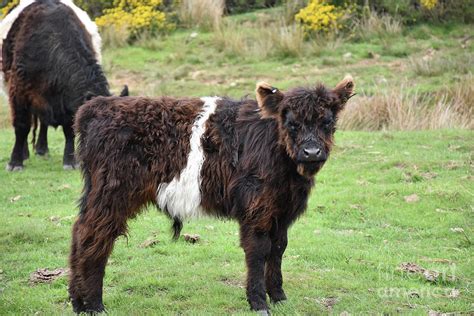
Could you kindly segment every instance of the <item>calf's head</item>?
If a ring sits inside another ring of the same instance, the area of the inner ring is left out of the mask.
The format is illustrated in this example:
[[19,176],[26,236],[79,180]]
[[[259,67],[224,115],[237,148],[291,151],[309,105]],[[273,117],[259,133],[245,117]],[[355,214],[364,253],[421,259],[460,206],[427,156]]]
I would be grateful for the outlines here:
[[311,177],[319,171],[327,159],[332,146],[336,123],[338,114],[349,98],[354,95],[354,82],[351,76],[347,76],[333,89],[329,89],[321,85],[311,88],[297,88],[284,93],[266,83],[258,83],[256,91],[258,104],[261,110],[263,118],[272,118],[278,120],[279,132],[279,143],[285,147],[287,153],[297,166],[298,173],[306,177]]

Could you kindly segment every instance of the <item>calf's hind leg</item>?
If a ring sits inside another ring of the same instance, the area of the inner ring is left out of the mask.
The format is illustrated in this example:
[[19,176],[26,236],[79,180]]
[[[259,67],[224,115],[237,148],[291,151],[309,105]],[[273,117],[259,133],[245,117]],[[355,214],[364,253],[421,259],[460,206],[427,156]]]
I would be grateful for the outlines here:
[[[125,221],[112,216],[103,215],[102,217],[86,214],[80,216],[74,225],[73,234],[73,240],[70,258],[70,266],[71,270],[69,291],[73,306],[75,312],[100,312],[104,311],[104,306],[102,300],[102,296],[103,280],[105,272],[105,267],[109,256],[112,251],[115,240],[126,231],[126,225]],[[102,210],[104,214],[113,212],[109,210]]]
[[[79,217],[74,225],[70,258],[70,275],[69,292],[74,311],[78,313],[83,312],[101,312],[105,310],[102,299],[103,281],[107,260],[112,251],[115,240],[121,235],[125,235],[127,228],[127,219],[135,215],[143,205],[150,201],[150,192],[156,192],[156,188],[151,186],[152,191],[128,189],[108,173],[110,178],[104,179],[101,174],[90,175],[85,166],[84,171],[85,186],[83,196],[80,202],[81,210]],[[142,188],[141,183],[137,183],[137,188]],[[111,187],[111,183],[116,183],[115,187]],[[127,172],[124,167],[122,171]]]

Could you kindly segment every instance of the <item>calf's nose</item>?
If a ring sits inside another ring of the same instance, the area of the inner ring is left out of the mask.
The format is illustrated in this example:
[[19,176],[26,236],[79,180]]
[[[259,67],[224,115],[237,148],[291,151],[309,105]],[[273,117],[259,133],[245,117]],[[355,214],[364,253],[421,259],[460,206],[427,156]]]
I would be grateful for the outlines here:
[[304,158],[309,161],[312,161],[317,160],[322,156],[322,152],[320,148],[314,147],[310,147],[312,148],[306,148],[303,150]]

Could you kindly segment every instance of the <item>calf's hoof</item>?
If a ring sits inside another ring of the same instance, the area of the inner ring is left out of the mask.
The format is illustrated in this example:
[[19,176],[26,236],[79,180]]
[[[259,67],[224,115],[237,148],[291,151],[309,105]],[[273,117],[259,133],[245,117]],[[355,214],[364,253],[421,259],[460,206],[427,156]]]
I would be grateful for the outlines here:
[[94,315],[102,313],[106,313],[106,312],[105,308],[103,304],[99,304],[95,306],[86,306],[85,311],[85,313],[92,315]]
[[94,315],[102,313],[106,313],[105,308],[103,304],[98,304],[95,306],[88,306],[81,301],[72,299],[71,301],[73,306],[73,312],[77,314],[85,313],[90,315]]
[[24,168],[24,166],[22,165],[17,165],[9,163],[8,163],[6,167],[6,171],[14,172],[18,171],[22,171]]
[[257,315],[262,316],[270,316],[271,314],[269,310],[260,310],[256,311],[257,313]]

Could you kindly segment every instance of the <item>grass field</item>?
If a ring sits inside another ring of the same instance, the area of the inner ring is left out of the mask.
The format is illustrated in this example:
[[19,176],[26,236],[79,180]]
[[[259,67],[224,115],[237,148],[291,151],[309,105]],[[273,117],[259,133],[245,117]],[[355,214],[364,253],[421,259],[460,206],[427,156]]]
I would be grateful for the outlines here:
[[[472,267],[473,236],[473,169],[474,135],[472,131],[442,131],[429,132],[338,132],[336,149],[328,164],[320,173],[306,213],[292,228],[289,234],[289,244],[283,264],[285,286],[289,301],[271,308],[276,314],[314,314],[330,312],[381,313],[411,312],[425,314],[430,310],[445,312],[472,312],[474,271]],[[245,273],[243,253],[238,244],[238,229],[236,223],[205,219],[186,223],[183,232],[200,234],[201,242],[194,244],[170,241],[170,220],[151,208],[130,223],[130,236],[119,240],[108,265],[105,283],[105,304],[111,314],[202,314],[249,313],[244,291]],[[47,160],[33,156],[27,163],[26,171],[19,173],[0,172],[0,192],[2,223],[0,230],[0,314],[49,314],[72,313],[67,298],[67,279],[61,278],[51,284],[29,284],[29,275],[39,268],[58,268],[67,266],[71,224],[77,212],[75,202],[80,193],[81,183],[79,172],[64,172],[61,165],[62,132],[51,133],[51,157]],[[399,271],[398,267],[406,261],[442,273],[436,282],[429,282],[421,275]],[[11,130],[0,130],[0,164],[6,165],[13,137]],[[140,247],[145,241],[159,240],[153,247]],[[406,197],[415,194],[419,199],[408,203]]]
[[[289,301],[272,307],[274,314],[307,315],[347,312],[351,314],[411,313],[425,315],[430,311],[441,312],[474,313],[473,231],[474,227],[474,134],[473,130],[443,129],[431,131],[381,131],[373,132],[337,131],[335,152],[319,175],[306,213],[289,231],[289,244],[283,263],[284,285]],[[413,98],[436,94],[473,81],[473,45],[463,40],[472,33],[472,25],[416,26],[389,34],[366,34],[365,38],[348,41],[337,38],[328,42],[305,42],[299,51],[274,47],[264,41],[270,28],[260,29],[265,23],[272,25],[278,12],[270,10],[235,16],[221,31],[179,30],[164,38],[145,40],[133,46],[105,49],[104,66],[113,90],[117,92],[123,84],[129,84],[132,94],[153,96],[167,94],[179,96],[226,95],[233,97],[252,96],[256,81],[266,80],[282,89],[301,84],[307,85],[322,81],[332,86],[350,72],[355,79],[359,95],[352,100],[388,93],[404,95]],[[185,224],[183,233],[198,233],[202,239],[196,244],[171,241],[169,220],[153,208],[130,222],[130,236],[119,240],[109,261],[105,279],[104,302],[111,315],[174,314],[250,314],[245,297],[245,269],[243,252],[239,247],[237,223],[203,219]],[[72,314],[67,295],[67,278],[63,277],[49,284],[31,284],[28,278],[39,268],[67,268],[71,226],[77,213],[76,203],[81,189],[80,171],[63,171],[61,163],[63,147],[62,131],[50,130],[50,156],[47,160],[32,155],[23,172],[10,174],[2,169],[9,159],[14,137],[9,121],[8,108],[0,103],[0,314]],[[407,272],[400,268],[403,263],[413,263],[427,270],[424,274]]]

